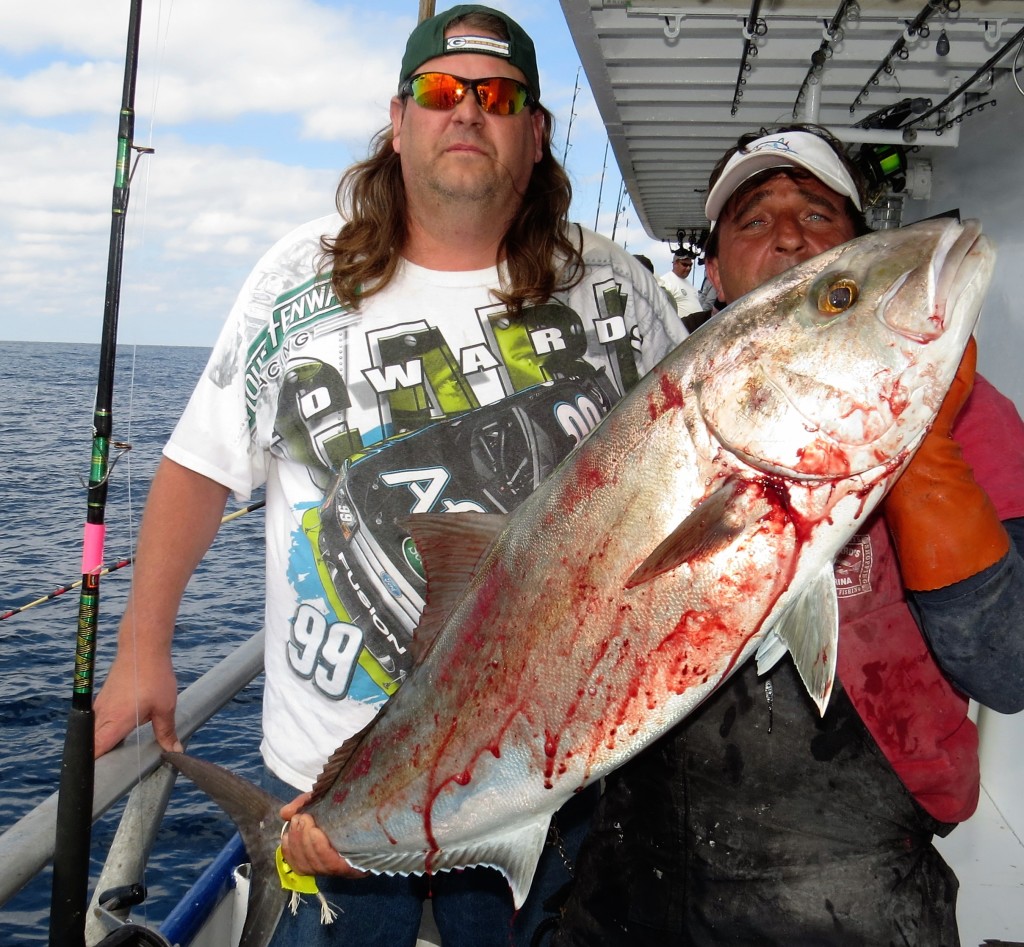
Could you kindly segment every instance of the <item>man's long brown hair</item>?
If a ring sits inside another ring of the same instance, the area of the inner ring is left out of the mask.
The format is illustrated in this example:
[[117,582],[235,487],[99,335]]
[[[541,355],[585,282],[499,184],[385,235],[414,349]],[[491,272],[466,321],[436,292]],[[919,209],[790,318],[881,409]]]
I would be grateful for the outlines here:
[[[322,238],[324,268],[330,267],[333,289],[342,305],[357,307],[360,301],[384,289],[395,276],[407,237],[407,204],[399,156],[392,147],[393,134],[390,124],[373,138],[370,157],[350,167],[341,178],[335,201],[345,222],[336,236]],[[551,152],[553,115],[537,103],[544,117],[542,157],[535,165],[518,210],[499,246],[499,256],[507,262],[507,278],[493,294],[517,316],[526,304],[542,304],[556,292],[569,289],[581,280],[584,272],[578,229],[569,227],[568,214],[572,193],[570,180]],[[460,19],[469,25],[507,39],[503,22],[488,15],[473,14]]]

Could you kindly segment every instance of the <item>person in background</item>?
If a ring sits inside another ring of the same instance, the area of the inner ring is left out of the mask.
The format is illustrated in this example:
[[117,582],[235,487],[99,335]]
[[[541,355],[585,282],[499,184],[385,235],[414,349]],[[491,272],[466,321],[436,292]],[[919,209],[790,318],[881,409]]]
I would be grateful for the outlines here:
[[[484,6],[467,3],[421,22],[408,38],[387,125],[373,141],[370,157],[346,171],[336,194],[340,212],[300,226],[270,249],[247,278],[154,478],[140,533],[132,594],[119,630],[117,654],[95,705],[97,755],[109,750],[140,721],[151,720],[160,746],[180,749],[174,726],[176,688],[171,649],[176,610],[189,578],[214,537],[229,493],[245,498],[266,485],[265,680],[262,745],[268,788],[285,800],[310,789],[333,750],[366,726],[413,669],[411,638],[423,600],[423,580],[403,552],[407,538],[394,521],[410,512],[460,510],[507,512],[524,499],[585,430],[686,334],[654,278],[635,259],[610,241],[568,221],[571,183],[551,152],[553,117],[543,106],[533,41],[510,16]],[[291,823],[283,844],[286,859],[299,873],[329,875],[320,888],[340,913],[332,926],[322,926],[315,906],[283,915],[273,944],[414,945],[427,893],[445,947],[527,944],[542,915],[543,899],[562,884],[596,798],[596,788],[563,808],[537,874],[534,895],[516,915],[506,880],[488,867],[430,877],[357,876],[302,814]],[[401,596],[380,583],[381,573],[404,586]],[[580,417],[567,418],[566,405],[581,405]],[[475,411],[478,424],[456,423]],[[295,816],[298,800],[281,814]]]
[[[976,348],[972,340],[931,432],[882,504],[844,550],[834,566],[841,613],[837,676],[826,713],[819,717],[788,656],[763,677],[750,661],[686,720],[609,777],[554,944],[567,945],[786,945],[957,945],[957,880],[931,843],[973,813],[979,797],[978,736],[968,712],[968,696],[1004,714],[1024,708],[1024,637],[1018,629],[1024,594],[1024,426],[1013,404],[975,371]],[[706,209],[712,228],[706,251],[707,272],[723,303],[736,299],[792,266],[866,232],[859,175],[835,139],[811,125],[747,134],[722,157],[711,176]]]
[[[692,250],[681,246],[674,252],[671,270],[660,277],[659,282],[674,298],[679,316],[685,323],[686,317],[694,313],[700,313],[703,307],[696,289],[689,279],[696,255]],[[688,331],[692,331],[688,325]]]
[[[655,270],[654,265],[650,258],[643,254],[634,254],[634,256],[649,272],[653,274]],[[676,307],[676,299],[669,290],[662,287],[663,291],[667,296],[672,306]]]

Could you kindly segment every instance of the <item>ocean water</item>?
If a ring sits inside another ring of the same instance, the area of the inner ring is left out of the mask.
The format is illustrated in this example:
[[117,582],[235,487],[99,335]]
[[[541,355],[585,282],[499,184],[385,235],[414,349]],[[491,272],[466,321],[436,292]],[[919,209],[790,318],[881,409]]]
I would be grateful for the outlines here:
[[[0,507],[5,527],[0,532],[0,615],[79,579],[99,345],[4,343],[5,365],[0,381]],[[0,832],[57,790],[73,671],[78,595],[76,589],[0,622]],[[107,504],[106,563],[131,555],[148,488],[166,440],[205,363],[209,350],[190,347],[122,346],[118,349],[114,409],[114,439],[133,445],[113,466]],[[174,651],[179,688],[185,687],[260,627],[263,592],[263,511],[254,511],[225,524],[188,588],[179,616]],[[177,784],[145,879],[150,895],[133,916],[160,922],[234,830],[219,810],[181,777]],[[258,774],[260,676],[190,741],[189,749],[254,779]],[[0,909],[0,945],[45,944],[48,938],[50,869]],[[117,626],[131,582],[131,566],[106,575],[101,581],[96,664],[97,691],[114,652]],[[120,813],[120,804],[93,828],[93,883]]]

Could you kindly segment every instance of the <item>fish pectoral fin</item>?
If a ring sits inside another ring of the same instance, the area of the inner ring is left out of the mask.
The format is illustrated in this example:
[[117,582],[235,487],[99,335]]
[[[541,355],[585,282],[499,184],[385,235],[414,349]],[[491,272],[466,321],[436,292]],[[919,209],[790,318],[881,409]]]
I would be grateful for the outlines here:
[[480,866],[493,868],[501,872],[509,883],[516,909],[520,908],[526,899],[547,837],[551,816],[549,811],[504,833],[490,835],[485,839],[433,853],[380,853],[353,855],[343,854],[354,867],[379,873],[403,875],[433,873]]
[[397,522],[412,538],[423,566],[427,582],[425,606],[414,634],[413,655],[417,662],[421,660],[497,537],[505,528],[508,518],[503,514],[471,512],[456,513],[432,513],[414,514],[403,518]]
[[546,813],[533,821],[506,834],[489,840],[487,847],[493,852],[488,863],[503,873],[511,888],[516,909],[520,908],[528,896],[536,869],[547,838],[551,817],[551,813]]
[[729,545],[742,532],[766,512],[767,506],[763,501],[751,502],[746,484],[737,480],[728,480],[717,490],[701,502],[655,549],[627,580],[626,588],[630,589],[649,581],[687,562],[709,556]]
[[767,633],[755,655],[758,676],[766,673],[788,653],[788,646],[774,628]]
[[800,595],[792,601],[771,628],[756,653],[758,674],[766,673],[788,651],[792,654],[795,666],[811,698],[823,716],[826,709],[834,681],[837,653],[839,615],[833,568],[830,562],[815,578]]

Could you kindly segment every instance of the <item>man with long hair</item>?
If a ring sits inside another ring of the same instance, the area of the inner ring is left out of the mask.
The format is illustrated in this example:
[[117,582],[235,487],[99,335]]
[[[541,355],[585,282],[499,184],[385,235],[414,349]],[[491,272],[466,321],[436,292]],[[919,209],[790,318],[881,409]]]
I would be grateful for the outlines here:
[[[214,536],[229,492],[244,498],[266,485],[266,639],[262,753],[269,787],[284,800],[309,790],[335,748],[365,727],[415,667],[413,635],[426,593],[422,566],[399,522],[412,512],[508,512],[516,507],[631,386],[686,334],[655,278],[619,246],[568,221],[571,184],[551,152],[552,116],[543,106],[533,41],[513,19],[488,7],[463,4],[419,24],[409,37],[387,126],[374,140],[370,157],[344,173],[338,192],[339,213],[311,222],[287,235],[264,256],[245,283],[154,479],[140,534],[132,594],[119,633],[118,653],[96,704],[98,754],[110,749],[140,720],[151,720],[162,747],[176,749],[171,641],[176,608],[190,576]],[[530,898],[516,917],[507,884],[493,869],[477,868],[425,878],[355,877],[304,814],[290,825],[283,851],[295,869],[328,876],[321,889],[341,913],[328,927],[311,907],[283,917],[275,944],[414,945],[426,894],[446,947],[527,944],[589,821],[592,792],[559,812]]]
[[[968,716],[967,695],[1002,713],[1024,707],[1024,640],[1018,631],[1024,591],[1024,426],[1013,404],[975,372],[972,342],[931,430],[903,474],[834,564],[839,616],[837,673],[827,710],[819,717],[788,655],[762,676],[752,660],[672,731],[610,776],[590,834],[581,852],[572,895],[554,943],[561,947],[660,945],[772,947],[815,945],[953,947],[959,943],[956,916],[957,879],[931,843],[972,814],[980,795],[977,730]],[[705,251],[707,273],[723,303],[732,302],[791,267],[866,232],[863,187],[841,144],[819,127],[791,126],[748,134],[723,156],[711,175],[705,209],[712,229]]]

